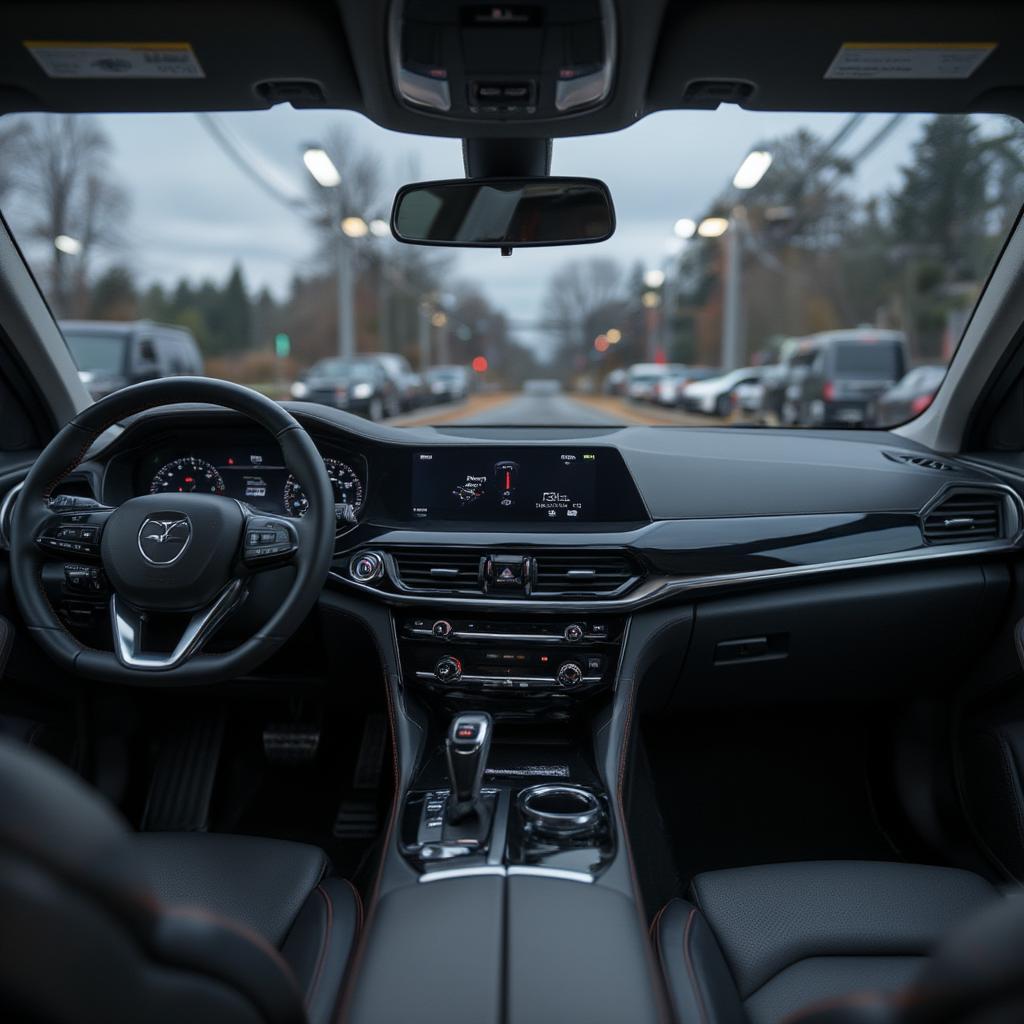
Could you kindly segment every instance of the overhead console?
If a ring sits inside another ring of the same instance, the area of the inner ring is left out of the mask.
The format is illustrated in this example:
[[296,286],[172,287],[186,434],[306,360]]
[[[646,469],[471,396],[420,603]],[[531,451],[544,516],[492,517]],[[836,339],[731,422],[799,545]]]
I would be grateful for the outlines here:
[[407,0],[394,4],[390,28],[391,65],[394,88],[408,107],[452,118],[509,121],[528,121],[558,118],[601,107],[610,95],[616,46],[615,24],[610,0],[552,0],[546,4],[528,3],[493,4],[455,0]]

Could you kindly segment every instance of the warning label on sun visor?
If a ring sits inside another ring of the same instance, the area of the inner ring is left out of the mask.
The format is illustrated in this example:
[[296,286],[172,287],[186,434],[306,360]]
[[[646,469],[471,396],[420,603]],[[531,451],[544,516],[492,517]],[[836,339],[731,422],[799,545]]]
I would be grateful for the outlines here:
[[189,43],[158,43],[40,41],[24,41],[24,45],[36,60],[46,75],[52,78],[196,79],[206,77]]
[[971,43],[845,43],[840,48],[825,74],[826,79],[882,80],[887,79],[967,79],[995,49],[996,44],[991,42]]

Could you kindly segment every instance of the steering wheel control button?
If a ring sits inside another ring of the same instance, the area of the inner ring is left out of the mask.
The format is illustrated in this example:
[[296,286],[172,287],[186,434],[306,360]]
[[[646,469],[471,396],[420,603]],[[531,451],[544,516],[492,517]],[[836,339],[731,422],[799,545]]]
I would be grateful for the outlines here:
[[457,682],[461,676],[462,672],[462,665],[459,659],[452,656],[445,656],[438,660],[434,669],[434,674],[438,681],[445,683],[450,683]]
[[355,555],[350,562],[349,571],[352,578],[359,582],[370,582],[378,578],[383,573],[384,565],[383,558],[378,552],[370,551]]
[[445,620],[437,620],[432,627],[432,633],[434,637],[443,639],[447,638],[452,634],[453,630],[451,623]]
[[[99,555],[102,529],[100,522],[90,521],[90,514],[80,514],[70,515],[62,513],[51,521],[37,538],[37,544],[47,550],[64,554]],[[109,514],[104,509],[104,515]]]
[[566,688],[570,688],[579,684],[583,678],[583,669],[577,662],[566,662],[559,667],[557,672],[556,679],[559,685]]
[[251,519],[247,524],[245,532],[244,558],[247,563],[258,564],[292,554],[297,548],[293,527],[289,524],[281,521]]
[[564,636],[565,640],[571,643],[576,643],[583,639],[585,631],[582,625],[573,623],[567,626],[564,631]]

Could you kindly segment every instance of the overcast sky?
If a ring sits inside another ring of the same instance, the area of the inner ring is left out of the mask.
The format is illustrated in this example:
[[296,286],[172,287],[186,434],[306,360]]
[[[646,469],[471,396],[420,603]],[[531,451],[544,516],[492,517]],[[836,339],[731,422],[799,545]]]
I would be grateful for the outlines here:
[[[554,141],[552,173],[600,177],[609,184],[617,209],[618,231],[608,242],[584,247],[523,250],[506,259],[493,250],[470,250],[457,254],[453,276],[475,280],[501,309],[519,323],[537,318],[546,282],[561,262],[586,256],[608,255],[629,266],[640,260],[650,268],[663,262],[676,218],[701,216],[754,144],[804,126],[827,139],[846,121],[845,115],[747,113],[731,106],[712,112],[663,112],[617,134]],[[296,212],[270,198],[229,159],[195,116],[183,114],[102,116],[97,118],[113,141],[113,171],[132,193],[132,213],[124,233],[131,250],[121,257],[145,284],[155,279],[169,284],[181,277],[223,279],[237,259],[251,288],[266,286],[283,298],[292,274],[309,270],[313,243],[307,226]],[[386,207],[395,188],[407,179],[411,162],[424,180],[463,175],[460,143],[384,131],[360,115],[346,112],[297,111],[284,107],[268,111],[218,115],[218,120],[249,154],[251,162],[281,190],[301,197],[307,188],[301,154],[304,145],[324,137],[331,126],[343,126],[355,146],[371,151],[379,158]],[[895,186],[923,119],[911,115],[858,167],[852,188],[863,195]],[[886,115],[870,115],[839,150],[848,155],[860,148],[887,120]]]

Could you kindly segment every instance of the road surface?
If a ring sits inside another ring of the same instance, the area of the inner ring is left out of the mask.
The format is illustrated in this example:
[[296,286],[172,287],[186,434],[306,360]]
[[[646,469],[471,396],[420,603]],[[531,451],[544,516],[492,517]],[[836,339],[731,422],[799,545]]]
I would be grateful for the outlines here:
[[435,424],[449,426],[572,426],[595,427],[617,425],[657,424],[709,426],[721,424],[721,420],[638,404],[619,398],[607,396],[574,396],[557,392],[548,394],[519,393],[499,395],[476,395],[461,405],[435,407],[418,411],[391,421],[395,426],[411,426]]

